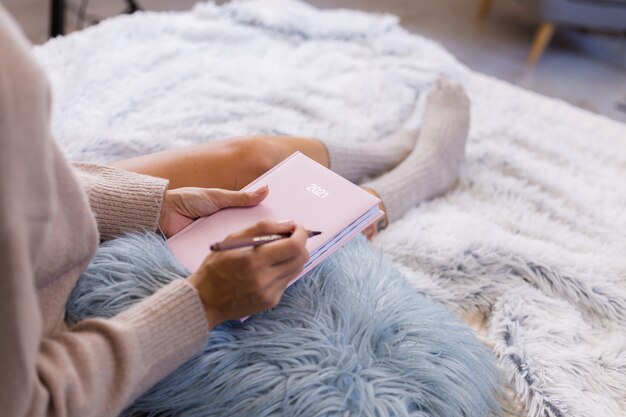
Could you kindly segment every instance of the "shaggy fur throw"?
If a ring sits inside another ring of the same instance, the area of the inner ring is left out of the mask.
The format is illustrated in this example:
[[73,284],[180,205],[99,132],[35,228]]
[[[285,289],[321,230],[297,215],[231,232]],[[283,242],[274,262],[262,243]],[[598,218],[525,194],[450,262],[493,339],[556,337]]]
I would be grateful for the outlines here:
[[[277,308],[254,316],[244,323],[229,323],[215,328],[205,349],[136,401],[124,414],[195,417],[224,416],[374,416],[484,417],[496,411],[497,375],[491,354],[473,337],[471,332],[442,307],[413,292],[405,278],[372,250],[364,237],[360,236],[338,251],[288,289]],[[175,259],[162,240],[154,234],[125,236],[102,245],[72,294],[67,309],[69,318],[73,323],[87,317],[112,316],[151,294],[171,280],[186,277],[188,273]]]

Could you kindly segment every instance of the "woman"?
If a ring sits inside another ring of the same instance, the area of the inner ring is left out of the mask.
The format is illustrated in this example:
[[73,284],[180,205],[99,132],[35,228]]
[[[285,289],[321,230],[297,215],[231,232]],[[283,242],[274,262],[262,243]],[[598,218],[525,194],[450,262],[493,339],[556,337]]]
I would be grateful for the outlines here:
[[206,342],[211,328],[223,321],[248,315],[277,304],[289,280],[300,272],[307,259],[304,227],[292,221],[278,222],[264,221],[230,236],[246,236],[293,231],[292,237],[260,247],[212,253],[192,276],[172,283],[130,309],[110,319],[88,319],[69,329],[64,320],[64,307],[73,286],[95,252],[99,241],[130,231],[159,230],[168,237],[199,217],[226,207],[256,205],[271,192],[264,187],[254,192],[234,191],[298,150],[356,183],[371,175],[381,175],[362,186],[381,197],[391,222],[420,201],[446,191],[456,179],[463,156],[468,126],[468,101],[460,87],[440,80],[430,95],[420,132],[403,132],[372,145],[331,145],[314,139],[263,137],[241,138],[145,156],[104,166],[82,163],[68,164],[51,136],[49,122],[50,93],[47,80],[30,53],[30,46],[1,5],[0,8],[0,307],[0,410],[6,416],[115,416],[141,394],[200,350]]

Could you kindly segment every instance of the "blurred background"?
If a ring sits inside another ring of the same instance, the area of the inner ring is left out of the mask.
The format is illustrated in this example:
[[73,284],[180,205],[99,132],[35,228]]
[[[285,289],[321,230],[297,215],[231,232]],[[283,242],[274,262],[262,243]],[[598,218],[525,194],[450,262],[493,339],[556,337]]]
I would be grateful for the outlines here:
[[[324,8],[349,8],[397,15],[406,29],[439,42],[471,69],[494,76],[545,95],[560,98],[580,107],[626,123],[626,0],[308,0],[311,4]],[[40,44],[47,41],[51,35],[81,30],[102,20],[124,13],[146,10],[157,11],[190,9],[197,0],[1,0],[4,5],[19,23],[33,43]]]

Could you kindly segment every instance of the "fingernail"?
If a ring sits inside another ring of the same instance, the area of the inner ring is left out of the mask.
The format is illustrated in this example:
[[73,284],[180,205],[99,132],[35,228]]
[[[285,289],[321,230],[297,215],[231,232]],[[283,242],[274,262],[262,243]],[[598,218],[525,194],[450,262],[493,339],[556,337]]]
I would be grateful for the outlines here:
[[286,225],[295,226],[295,222],[292,220],[280,220],[282,221],[278,221],[277,223]]
[[260,187],[254,192],[257,194],[261,194],[265,193],[268,189],[269,187],[266,185]]

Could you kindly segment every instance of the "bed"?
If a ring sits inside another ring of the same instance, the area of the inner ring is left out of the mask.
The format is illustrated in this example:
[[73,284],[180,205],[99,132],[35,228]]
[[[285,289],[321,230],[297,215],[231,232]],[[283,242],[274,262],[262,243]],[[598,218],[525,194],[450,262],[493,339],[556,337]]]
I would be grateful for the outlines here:
[[589,416],[621,417],[626,414],[626,162],[626,125],[469,70],[435,42],[402,30],[396,17],[345,10],[323,11],[293,0],[261,0],[223,5],[204,3],[185,13],[145,13],[119,17],[36,48],[36,57],[47,70],[54,90],[53,131],[71,159],[104,162],[234,136],[257,133],[319,137],[334,141],[373,142],[401,128],[419,127],[425,94],[438,76],[456,79],[465,85],[472,102],[472,121],[466,160],[459,183],[447,195],[419,205],[371,242],[410,282],[415,293],[434,300],[467,321],[490,349],[512,395],[508,412],[532,417]]

